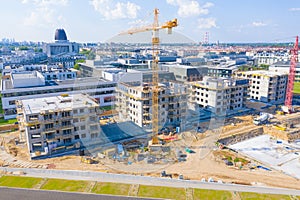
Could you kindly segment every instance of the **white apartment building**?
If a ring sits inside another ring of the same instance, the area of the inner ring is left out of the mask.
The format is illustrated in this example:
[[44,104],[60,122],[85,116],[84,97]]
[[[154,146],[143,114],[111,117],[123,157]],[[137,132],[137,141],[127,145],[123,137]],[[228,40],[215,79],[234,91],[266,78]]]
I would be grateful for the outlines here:
[[[119,114],[120,119],[132,121],[139,126],[145,129],[150,131],[152,128],[152,86],[146,82],[141,86],[141,82],[128,82],[124,83],[119,83],[117,87],[117,97],[116,103]],[[186,118],[187,112],[187,87],[183,84],[175,82],[167,82],[159,85],[159,118],[158,120],[160,128],[171,125],[185,129]]]
[[21,100],[17,101],[17,107],[18,113],[17,117],[19,124],[21,140],[26,140],[29,154],[31,158],[42,155],[48,155],[57,151],[61,151],[78,148],[83,145],[85,141],[89,141],[97,139],[100,135],[100,126],[98,114],[99,105],[94,99],[87,95],[79,94],[74,95],[67,95]]
[[287,50],[285,51],[273,51],[255,52],[247,52],[246,56],[247,55],[249,56],[253,56],[253,58],[257,60],[257,64],[259,65],[264,64],[270,65],[277,62],[282,61],[284,61],[285,62],[290,60],[290,55],[288,51]]
[[237,72],[235,77],[245,78],[249,79],[250,86],[248,91],[248,95],[250,99],[252,99],[260,101],[266,103],[279,104],[284,103],[285,99],[287,82],[288,78],[288,74],[284,73],[260,70],[256,71]]
[[[285,61],[287,62],[277,62],[269,66],[269,71],[278,72],[283,74],[286,73],[284,74],[289,74],[290,68],[290,61]],[[300,63],[298,62],[296,66],[295,78],[295,82],[300,82]]]
[[204,109],[208,110],[217,115],[222,116],[226,115],[231,114],[244,108],[244,104],[247,96],[247,89],[249,85],[249,81],[246,79],[238,79],[217,77],[213,77],[205,76],[202,81],[195,82],[191,82],[190,85],[189,104],[189,108],[195,111],[199,111],[199,109]]
[[1,79],[1,91],[2,107],[4,111],[4,118],[7,119],[16,118],[16,107],[15,102],[16,100],[31,99],[43,97],[48,97],[57,96],[63,94],[78,94],[83,93],[88,94],[96,99],[101,106],[110,106],[114,104],[114,97],[116,82],[108,81],[95,77],[73,79],[60,81],[45,81],[45,78],[38,72],[26,72],[22,73],[12,74],[9,78]]

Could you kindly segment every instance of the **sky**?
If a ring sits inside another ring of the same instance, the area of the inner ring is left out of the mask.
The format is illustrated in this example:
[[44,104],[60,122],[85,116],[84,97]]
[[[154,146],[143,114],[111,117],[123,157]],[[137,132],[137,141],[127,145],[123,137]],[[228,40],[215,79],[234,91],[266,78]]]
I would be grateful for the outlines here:
[[153,22],[153,12],[154,8],[158,8],[160,12],[159,17],[160,24],[177,17],[179,25],[173,30],[182,34],[196,42],[204,42],[205,32],[208,32],[209,43],[214,43],[218,41],[221,43],[236,42],[287,42],[294,41],[295,36],[300,34],[300,0],[294,0],[186,0],[8,0],[0,0],[0,21],[1,25],[0,32],[0,38],[13,38],[17,41],[31,41],[50,42],[54,40],[55,29],[60,28],[64,28],[70,41],[79,42],[105,42],[119,33],[135,27],[145,26]]

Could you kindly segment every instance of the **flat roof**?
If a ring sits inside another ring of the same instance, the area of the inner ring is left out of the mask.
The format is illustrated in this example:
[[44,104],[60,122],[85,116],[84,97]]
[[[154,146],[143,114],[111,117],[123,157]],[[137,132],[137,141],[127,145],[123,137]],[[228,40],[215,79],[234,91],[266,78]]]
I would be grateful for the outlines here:
[[13,79],[30,79],[39,77],[36,75],[38,74],[32,73],[12,73],[11,75]]
[[12,85],[11,80],[3,80],[2,78],[2,93],[17,92],[29,91],[42,90],[46,90],[56,88],[67,88],[71,86],[75,87],[76,86],[100,85],[103,84],[114,84],[117,82],[109,81],[108,81],[104,79],[96,77],[90,77],[86,78],[79,78],[67,80],[57,81],[46,81],[46,85],[42,86],[27,87],[19,88],[14,88]]
[[65,96],[67,97],[60,96],[48,97],[44,98],[40,98],[21,100],[24,109],[24,113],[27,114],[36,114],[42,112],[40,111],[45,111],[54,110],[52,111],[59,110],[63,110],[69,108],[78,108],[87,107],[98,106],[98,104],[92,100],[89,96],[81,94],[74,94],[76,95]]
[[245,71],[241,73],[246,74],[252,75],[250,74],[256,74],[268,76],[279,76],[286,75],[286,73],[271,71],[257,70],[255,71]]

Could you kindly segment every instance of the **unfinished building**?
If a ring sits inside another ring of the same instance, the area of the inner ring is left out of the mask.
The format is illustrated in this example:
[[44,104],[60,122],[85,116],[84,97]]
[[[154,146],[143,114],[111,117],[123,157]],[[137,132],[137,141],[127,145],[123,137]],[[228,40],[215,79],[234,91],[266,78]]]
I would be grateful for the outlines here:
[[280,104],[284,103],[286,92],[286,87],[288,78],[288,74],[276,72],[266,71],[260,70],[258,71],[254,71],[238,72],[236,73],[236,77],[245,78],[249,79],[250,86],[248,92],[249,98],[252,99],[260,101],[265,103]]
[[99,137],[100,127],[98,113],[99,106],[96,102],[96,100],[87,95],[79,94],[70,96],[66,95],[52,97],[23,100],[17,101],[17,118],[19,123],[20,135],[22,141],[26,140],[29,153],[31,158],[42,155],[47,155],[59,150],[62,151],[76,147],[79,148],[84,141],[89,141]]
[[[138,81],[134,82],[123,82],[118,84],[117,91],[117,99],[116,103],[119,114],[120,119],[128,120],[132,121],[139,126],[145,129],[150,131],[152,128],[152,87],[150,83],[142,83]],[[187,112],[187,89],[185,85],[180,83],[174,82],[165,82],[159,84],[159,118],[158,120],[160,128],[171,125],[175,127],[180,127],[180,129],[185,129],[186,116]]]
[[249,85],[249,81],[246,79],[235,79],[229,78],[213,77],[205,76],[202,81],[195,82],[191,82],[190,85],[189,104],[189,108],[195,111],[199,111],[199,109],[204,109],[208,110],[217,115],[226,115],[234,113],[244,108],[244,104],[247,96],[247,89]]

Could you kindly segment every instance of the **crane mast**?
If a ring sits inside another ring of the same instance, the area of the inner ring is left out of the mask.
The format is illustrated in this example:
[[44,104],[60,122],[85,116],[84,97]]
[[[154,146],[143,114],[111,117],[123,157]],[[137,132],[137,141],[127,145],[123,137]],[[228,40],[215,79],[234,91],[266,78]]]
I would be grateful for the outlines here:
[[158,65],[159,42],[159,29],[155,28],[159,26],[158,21],[158,16],[159,12],[157,8],[155,9],[154,10],[154,18],[152,34],[152,60],[153,58],[152,65],[152,133],[153,135],[152,140],[152,144],[157,144],[158,142],[156,135],[158,133],[159,125],[158,109],[159,105],[158,106],[159,90],[158,82],[159,84]]
[[296,67],[298,60],[298,48],[299,50],[298,43],[298,36],[296,36],[296,41],[292,50],[291,51],[291,56],[290,69],[288,78],[288,82],[286,91],[285,106],[289,109],[287,110],[292,111],[292,107],[293,91],[295,77]]

